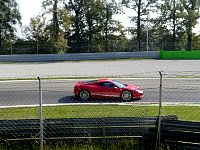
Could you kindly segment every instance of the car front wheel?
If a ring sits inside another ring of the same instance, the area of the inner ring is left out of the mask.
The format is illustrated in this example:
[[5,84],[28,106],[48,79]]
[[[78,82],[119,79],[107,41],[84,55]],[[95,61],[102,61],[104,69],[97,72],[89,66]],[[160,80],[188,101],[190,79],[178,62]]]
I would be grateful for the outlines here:
[[130,101],[132,97],[132,95],[130,91],[123,91],[121,95],[121,98],[125,101]]
[[81,90],[79,93],[79,97],[83,100],[88,100],[90,97],[90,93],[86,90]]

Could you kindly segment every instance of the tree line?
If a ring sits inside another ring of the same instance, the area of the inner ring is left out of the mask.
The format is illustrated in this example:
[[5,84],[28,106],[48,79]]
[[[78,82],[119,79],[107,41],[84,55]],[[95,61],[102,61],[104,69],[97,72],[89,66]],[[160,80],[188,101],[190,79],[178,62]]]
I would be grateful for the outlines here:
[[[122,51],[140,51],[146,48],[149,49],[152,43],[154,43],[154,49],[177,50],[200,50],[200,35],[192,31],[197,24],[200,17],[200,0],[42,0],[42,13],[30,19],[29,25],[24,27],[21,18],[21,14],[16,0],[0,0],[0,55],[13,44],[21,53],[26,50],[25,45],[29,45],[29,50],[32,44],[34,52],[36,46],[40,51],[40,53],[56,53],[79,52],[99,52]],[[116,15],[124,14],[127,9],[132,11],[129,15],[131,24],[133,24],[133,27],[126,28],[119,20],[114,19],[115,14]],[[18,37],[16,33],[17,31],[16,26],[18,23],[23,30],[23,38]]]

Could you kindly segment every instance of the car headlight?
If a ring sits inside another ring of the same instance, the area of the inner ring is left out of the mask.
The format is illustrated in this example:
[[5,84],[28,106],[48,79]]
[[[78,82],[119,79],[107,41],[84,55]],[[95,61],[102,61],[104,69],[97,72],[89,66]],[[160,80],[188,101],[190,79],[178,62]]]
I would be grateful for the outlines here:
[[143,94],[143,90],[136,90],[138,93]]

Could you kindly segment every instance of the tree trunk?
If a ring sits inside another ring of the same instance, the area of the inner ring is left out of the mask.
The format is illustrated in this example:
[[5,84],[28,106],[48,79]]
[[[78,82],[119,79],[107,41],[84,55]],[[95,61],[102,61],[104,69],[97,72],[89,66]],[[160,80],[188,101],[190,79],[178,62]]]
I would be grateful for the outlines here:
[[188,36],[187,39],[187,50],[190,51],[192,50],[192,26],[191,21],[189,21],[189,25],[187,35]]
[[2,43],[2,35],[1,37],[2,33],[1,30],[2,32],[1,25],[1,21],[0,23],[0,49],[1,51]]
[[173,2],[173,10],[174,8],[173,15],[173,47],[172,47],[174,51],[176,48],[176,42],[175,44],[176,40],[176,10],[175,6],[176,8],[175,0]]
[[[58,41],[59,31],[58,16],[58,5],[57,7],[58,3],[58,0],[56,0],[54,1],[53,10],[53,38],[56,44]],[[57,48],[55,46],[54,51],[55,52],[57,52]]]
[[139,0],[138,9],[137,23],[137,37],[138,51],[142,50],[141,49],[141,7],[140,9],[141,5],[141,0]]
[[105,30],[105,43],[106,41],[105,46],[105,52],[108,52],[108,20],[109,22],[108,10],[107,1],[106,3],[106,17]]

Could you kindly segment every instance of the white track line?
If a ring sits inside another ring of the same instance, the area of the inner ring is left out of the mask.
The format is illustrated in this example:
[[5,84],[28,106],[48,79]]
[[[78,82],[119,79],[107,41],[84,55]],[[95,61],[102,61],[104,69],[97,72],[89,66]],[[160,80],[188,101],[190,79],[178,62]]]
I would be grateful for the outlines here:
[[[50,106],[48,107],[61,106],[79,106],[83,105],[81,106],[96,105],[125,105],[129,106],[127,105],[140,106],[157,106],[160,104],[156,102],[140,102],[136,103],[132,102],[126,102],[124,103],[74,103],[58,104],[43,104],[43,107],[47,107]],[[164,106],[200,106],[200,103],[183,103],[185,102],[177,103],[168,103],[164,102],[163,105]],[[10,106],[0,106],[0,108],[26,108],[35,107],[39,107],[39,105],[12,105]]]

